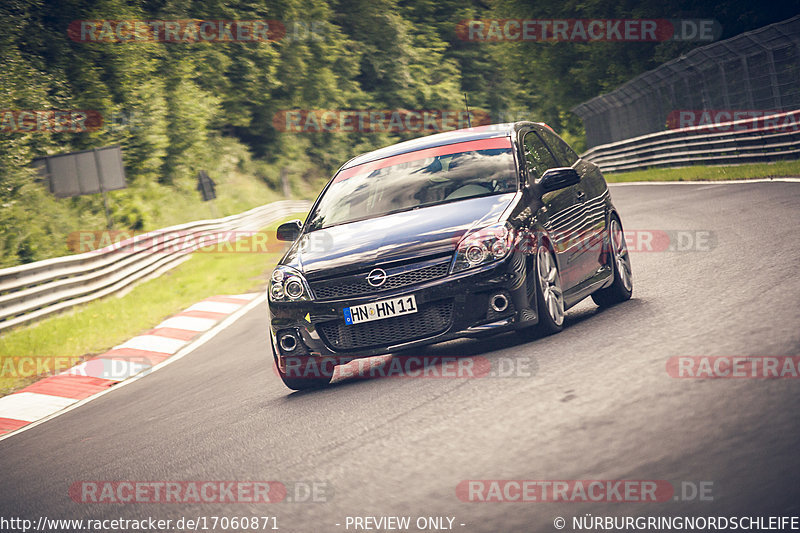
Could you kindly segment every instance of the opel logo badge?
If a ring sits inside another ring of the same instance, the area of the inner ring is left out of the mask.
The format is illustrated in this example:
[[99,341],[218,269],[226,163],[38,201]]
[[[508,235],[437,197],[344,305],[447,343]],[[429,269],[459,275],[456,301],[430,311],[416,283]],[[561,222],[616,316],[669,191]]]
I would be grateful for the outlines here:
[[374,287],[378,287],[382,286],[385,282],[387,278],[386,272],[383,269],[377,268],[371,271],[367,276],[367,281],[370,285]]

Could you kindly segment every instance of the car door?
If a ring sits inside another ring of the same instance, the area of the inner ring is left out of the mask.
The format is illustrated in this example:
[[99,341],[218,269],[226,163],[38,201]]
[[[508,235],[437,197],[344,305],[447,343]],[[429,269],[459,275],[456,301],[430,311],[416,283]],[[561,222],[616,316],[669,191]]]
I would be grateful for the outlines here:
[[[561,275],[562,286],[565,291],[584,280],[584,270],[575,262],[579,258],[574,247],[570,243],[569,227],[579,222],[582,217],[582,204],[579,193],[579,185],[573,185],[565,188],[545,193],[542,197],[542,205],[539,217],[549,235],[553,245]],[[556,158],[536,131],[530,131],[525,134],[523,141],[527,171],[532,182],[538,182],[546,170],[563,166]]]
[[549,129],[543,127],[539,133],[562,166],[572,166],[582,178],[578,186],[578,196],[583,205],[583,218],[579,227],[574,228],[576,239],[580,241],[579,249],[575,252],[582,256],[576,259],[586,277],[591,277],[601,268],[605,260],[603,253],[602,242],[606,227],[606,208],[608,196],[608,189],[605,181],[595,165],[582,160],[566,142]]

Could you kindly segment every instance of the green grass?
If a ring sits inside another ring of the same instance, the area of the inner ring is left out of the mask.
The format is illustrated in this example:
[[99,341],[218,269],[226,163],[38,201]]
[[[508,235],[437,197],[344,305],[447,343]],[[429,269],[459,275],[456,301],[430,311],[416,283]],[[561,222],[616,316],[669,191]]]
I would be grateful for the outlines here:
[[[122,297],[111,296],[76,307],[64,313],[47,318],[33,324],[13,329],[0,337],[0,369],[5,358],[21,357],[72,357],[76,363],[85,358],[103,352],[120,343],[155,326],[164,319],[209,296],[250,292],[264,289],[268,273],[280,257],[281,252],[265,253],[218,253],[194,253],[187,261],[157,278],[139,284]],[[11,376],[0,374],[0,396],[10,393],[36,380],[36,376],[28,377]],[[274,230],[280,222],[299,217],[295,214],[268,227],[269,242],[274,243]]]
[[756,163],[731,166],[694,166],[679,168],[653,168],[628,172],[612,173],[603,173],[608,182],[655,181],[705,181],[728,180],[742,180],[760,178],[792,176],[800,176],[800,160],[769,163]]

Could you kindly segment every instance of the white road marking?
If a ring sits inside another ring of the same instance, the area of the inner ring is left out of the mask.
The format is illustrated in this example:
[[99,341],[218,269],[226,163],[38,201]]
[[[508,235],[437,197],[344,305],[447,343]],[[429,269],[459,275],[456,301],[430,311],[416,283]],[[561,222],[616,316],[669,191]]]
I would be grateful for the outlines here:
[[196,303],[187,309],[185,311],[200,311],[229,314],[232,313],[245,304],[239,304],[222,302],[206,301]]
[[157,335],[141,335],[130,339],[124,343],[113,348],[114,349],[127,348],[157,352],[170,354],[174,354],[188,342],[184,340],[170,338]]
[[247,293],[235,295],[226,295],[227,297],[244,300],[251,301],[256,298],[261,294],[257,292],[254,293]]
[[[243,306],[234,313],[220,321],[217,326],[205,332],[171,357],[154,366],[150,369],[132,377],[83,400],[77,401],[65,398],[66,402],[75,402],[62,408],[19,429],[0,436],[0,441],[33,428],[45,422],[79,407],[104,395],[112,392],[130,384],[155,371],[184,357],[203,345],[257,306],[262,305],[266,299],[266,293],[260,293],[251,302]],[[23,394],[35,394],[33,393],[17,393],[9,396],[15,396]],[[0,415],[6,418],[15,418],[10,416]],[[0,402],[8,397],[0,398]]]
[[175,316],[167,319],[154,328],[172,328],[199,332],[208,330],[218,322],[214,319],[183,316]]
[[21,393],[11,394],[0,398],[0,417],[32,422],[57,412],[79,401],[74,399],[50,395],[28,392],[19,392]]

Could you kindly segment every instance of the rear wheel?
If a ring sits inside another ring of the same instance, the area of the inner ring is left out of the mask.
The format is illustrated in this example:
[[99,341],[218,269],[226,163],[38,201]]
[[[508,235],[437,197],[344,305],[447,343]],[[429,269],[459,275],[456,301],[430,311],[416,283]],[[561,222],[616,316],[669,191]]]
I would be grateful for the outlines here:
[[631,299],[633,284],[629,253],[626,245],[623,231],[619,221],[615,216],[609,225],[609,259],[614,272],[612,286],[599,290],[592,294],[592,298],[599,307],[607,307]]

